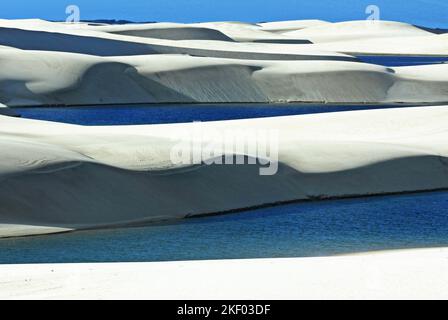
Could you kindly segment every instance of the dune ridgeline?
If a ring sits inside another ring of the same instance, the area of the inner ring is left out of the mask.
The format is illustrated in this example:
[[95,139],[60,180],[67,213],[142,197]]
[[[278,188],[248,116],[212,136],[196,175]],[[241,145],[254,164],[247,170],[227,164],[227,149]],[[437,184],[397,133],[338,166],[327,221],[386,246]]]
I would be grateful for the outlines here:
[[201,103],[244,102],[389,103],[435,103],[447,101],[448,65],[388,68],[360,62],[353,54],[381,54],[448,55],[447,36],[436,34],[407,24],[378,21],[374,23],[363,21],[332,23],[312,20],[256,24],[248,24],[231,22],[188,24],[167,23],[114,25],[69,24],[32,20],[0,20],[0,103],[10,106],[102,104],[119,103]]

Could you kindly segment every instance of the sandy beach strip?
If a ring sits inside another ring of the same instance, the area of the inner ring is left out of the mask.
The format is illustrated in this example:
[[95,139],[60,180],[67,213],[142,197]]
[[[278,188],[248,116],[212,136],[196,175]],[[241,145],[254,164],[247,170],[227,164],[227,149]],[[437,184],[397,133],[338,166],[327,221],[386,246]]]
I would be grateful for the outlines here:
[[448,299],[448,248],[437,248],[382,252],[343,256],[311,258],[200,261],[180,262],[134,263],[76,264],[8,265],[0,266],[0,298],[5,299],[157,299],[249,299],[387,299]]

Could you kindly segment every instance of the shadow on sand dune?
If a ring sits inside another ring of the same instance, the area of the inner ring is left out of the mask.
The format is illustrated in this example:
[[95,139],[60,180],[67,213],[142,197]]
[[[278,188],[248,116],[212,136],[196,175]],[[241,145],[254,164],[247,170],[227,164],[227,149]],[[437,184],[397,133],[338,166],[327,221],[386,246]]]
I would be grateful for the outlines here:
[[94,228],[119,225],[132,225],[194,216],[220,213],[264,205],[301,200],[309,200],[385,194],[443,189],[448,187],[447,159],[443,159],[437,156],[419,156],[389,160],[361,167],[336,172],[320,173],[305,173],[280,163],[278,173],[271,176],[259,176],[260,165],[249,165],[247,156],[245,165],[205,165],[183,169],[150,172],[126,170],[101,164],[87,163],[77,166],[62,166],[66,169],[47,171],[41,168],[40,173],[24,172],[5,177],[0,185],[0,224],[46,226],[75,229]]
[[150,45],[99,38],[66,34],[38,31],[33,31],[10,28],[0,28],[0,45],[13,47],[24,50],[56,51],[103,56],[110,56],[156,54],[157,52]]
[[[23,83],[18,83],[15,92],[16,97],[20,91],[20,98],[32,101],[42,100],[45,104],[56,105],[68,105],[81,104],[86,105],[99,104],[152,103],[156,102],[171,103],[190,103],[207,101],[209,99],[215,99],[215,102],[230,102],[241,99],[243,97],[251,102],[262,101],[267,103],[268,99],[251,79],[252,74],[261,68],[235,65],[217,66],[208,66],[186,69],[181,72],[161,72],[149,74],[142,74],[133,66],[124,63],[112,62],[104,62],[92,66],[85,71],[78,81],[71,86],[57,91],[49,92],[44,95],[32,93]],[[14,95],[8,94],[9,98],[13,99]],[[232,78],[234,81],[225,81]]]
[[349,61],[359,61],[357,58],[348,56],[312,55],[287,53],[275,52],[269,52],[265,53],[246,51],[233,51],[217,50],[212,48],[208,49],[201,49],[185,47],[168,46],[155,44],[149,44],[93,37],[41,31],[32,31],[13,28],[0,28],[0,45],[12,47],[24,50],[56,51],[101,56],[125,56],[155,54],[183,54],[195,56],[220,58],[239,59],[268,60],[326,60]]
[[134,36],[147,38],[151,38],[173,40],[214,40],[219,41],[236,42],[226,35],[221,32],[217,30],[205,28],[194,27],[177,27],[175,28],[154,28],[143,30],[134,30],[114,31],[108,33],[116,34]]

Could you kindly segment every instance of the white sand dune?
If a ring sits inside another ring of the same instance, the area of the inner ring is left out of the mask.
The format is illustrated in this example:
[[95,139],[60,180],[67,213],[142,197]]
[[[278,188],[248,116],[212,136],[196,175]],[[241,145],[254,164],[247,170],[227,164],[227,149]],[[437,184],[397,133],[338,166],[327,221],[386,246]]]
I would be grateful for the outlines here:
[[[297,39],[297,37],[290,37],[283,35],[279,33],[275,33],[267,31],[258,25],[242,24],[238,23],[224,22],[212,22],[208,23],[193,24],[193,26],[202,27],[206,27],[212,29],[218,30],[231,38],[235,41],[244,42],[263,42],[270,43],[268,42],[277,43],[294,43],[298,44],[303,43],[309,43],[308,39]],[[296,41],[301,40],[303,41]]]
[[67,264],[11,265],[0,266],[0,276],[4,279],[9,279],[0,284],[0,299],[158,299],[198,300],[218,299],[245,300],[312,299],[448,299],[448,248],[433,249],[396,251],[373,253],[351,256],[287,259],[234,260],[146,263]]
[[287,35],[297,37],[302,37],[310,40],[314,43],[334,42],[352,40],[362,40],[363,38],[371,40],[373,38],[384,38],[391,37],[396,38],[424,36],[429,36],[434,34],[409,24],[397,22],[376,20],[378,21],[368,20],[364,20],[362,21],[356,21],[322,24],[306,28],[285,33]]
[[137,36],[138,37],[172,40],[206,40],[229,41],[233,41],[232,39],[223,33],[217,30],[198,26],[175,23],[150,23],[148,24],[133,24],[117,25],[95,26],[87,26],[86,28],[94,31],[98,31],[121,35]]
[[178,55],[156,55],[117,57],[102,57],[69,53],[5,49],[0,51],[0,102],[11,107],[27,105],[85,105],[115,103],[140,103],[241,102],[294,102],[341,103],[345,102],[360,103],[384,103],[395,102],[434,103],[448,101],[448,65],[444,64],[426,67],[390,68],[362,63],[341,61],[285,61],[224,59]]
[[87,28],[83,25],[69,25],[39,21],[35,23],[15,20],[0,20],[0,45],[26,50],[36,50],[78,53],[101,56],[140,55],[145,54],[187,54],[196,56],[243,59],[272,60],[303,60],[317,59],[354,60],[352,57],[334,52],[317,52],[312,48],[304,49],[294,44],[284,44],[268,43],[260,44],[210,40],[189,40],[181,41],[122,35],[98,31],[94,28]]
[[[230,41],[253,42],[264,42],[295,43],[300,43],[297,38],[285,36],[278,33],[272,33],[269,28],[275,28],[275,26],[269,27],[261,27],[261,25],[230,22],[212,22],[208,23],[196,23],[190,24],[168,23],[135,24],[100,26],[95,26],[83,25],[82,27],[89,30],[106,32],[116,34],[173,40],[207,40]],[[291,30],[297,30],[300,25],[303,29],[307,24],[314,24],[310,21],[296,21],[287,24],[288,26],[292,24]],[[287,28],[286,24],[282,24],[283,28]],[[309,41],[302,41],[302,43],[309,43]]]
[[338,23],[321,25],[284,33],[283,35],[294,38],[310,40],[314,44],[302,46],[306,49],[313,48],[316,50],[326,50],[351,54],[396,55],[419,55],[448,56],[448,48],[445,34],[439,35],[409,24],[389,21],[351,21]]
[[[182,139],[193,138],[197,124],[182,124],[112,127],[86,127],[5,117],[0,117],[0,146],[3,151],[0,166],[0,226],[0,237],[35,234],[66,229],[80,229],[143,223],[225,211],[278,202],[441,189],[448,188],[447,148],[446,144],[448,113],[446,106],[367,111],[205,123],[201,126],[204,137],[203,147],[215,141],[212,132],[232,134],[236,137],[246,130],[276,130],[279,134],[279,172],[272,176],[260,176],[260,165],[205,165],[186,167],[173,164],[170,159],[171,149]],[[258,157],[246,149],[246,156],[252,158]]]
[[195,27],[182,26],[184,27],[156,28],[145,29],[135,30],[136,29],[130,30],[117,31],[109,32],[116,34],[136,36],[140,37],[153,38],[173,40],[205,40],[228,41],[233,41],[232,39],[221,32],[213,29]]
[[317,26],[328,25],[332,23],[326,21],[320,20],[313,20],[298,20],[284,21],[280,21],[261,23],[258,24],[263,31],[267,31],[277,33],[283,33],[295,31],[304,29]]
[[[280,59],[283,53],[283,59],[299,59],[301,55],[322,55],[322,50],[328,53],[335,52],[374,54],[448,55],[448,48],[445,41],[446,35],[439,35],[408,24],[388,21],[354,21],[338,23],[322,23],[314,21],[290,21],[269,23],[260,25],[232,22],[219,22],[192,24],[165,23],[145,24],[136,24],[121,26],[94,26],[87,24],[70,24],[54,23],[41,20],[0,20],[1,45],[25,46],[28,50],[36,49],[37,43],[42,46],[56,41],[65,44],[54,50],[102,55],[147,54],[153,51],[157,53],[178,53],[225,58],[269,59],[265,54],[270,54],[272,59]],[[254,47],[249,43],[231,43],[223,40],[222,36],[231,38],[236,41],[263,42],[273,42]],[[282,33],[275,32],[275,26],[295,28],[300,27],[300,29]],[[309,41],[315,44],[297,45]],[[191,40],[177,41],[173,40],[182,38]],[[80,36],[92,38],[80,40]],[[269,32],[270,24],[274,30]],[[152,31],[154,38],[149,37]]]
[[[40,105],[66,105],[119,103],[262,102],[367,103],[443,103],[448,101],[447,82],[448,76],[446,63],[430,67],[390,68],[362,63],[354,57],[340,52],[441,54],[447,51],[445,35],[437,35],[403,23],[379,22],[369,26],[367,22],[352,22],[332,24],[305,21],[277,22],[266,26],[286,28],[319,24],[289,33],[296,34],[294,38],[263,30],[263,25],[226,22],[191,24],[158,23],[115,26],[97,26],[56,23],[39,20],[0,20],[0,102],[9,106]],[[311,40],[320,42],[313,44],[286,43],[291,39],[295,41]]]
[[332,50],[349,54],[380,55],[394,55],[435,56],[448,56],[447,36],[444,34],[439,35],[435,34],[431,34],[427,36],[394,37],[368,39],[370,38],[364,38],[356,40],[331,42],[309,45],[309,49],[320,50]]

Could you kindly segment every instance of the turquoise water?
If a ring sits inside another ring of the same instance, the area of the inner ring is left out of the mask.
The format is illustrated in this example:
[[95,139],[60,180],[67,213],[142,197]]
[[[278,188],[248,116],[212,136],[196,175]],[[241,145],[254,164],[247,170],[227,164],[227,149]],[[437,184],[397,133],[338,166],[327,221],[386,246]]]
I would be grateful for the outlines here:
[[251,258],[294,257],[319,256],[375,250],[448,246],[448,192],[439,192],[407,195],[300,203],[247,211],[226,215],[183,220],[177,223],[139,228],[79,232],[48,236],[0,240],[0,263],[56,263],[79,262],[125,262]]

